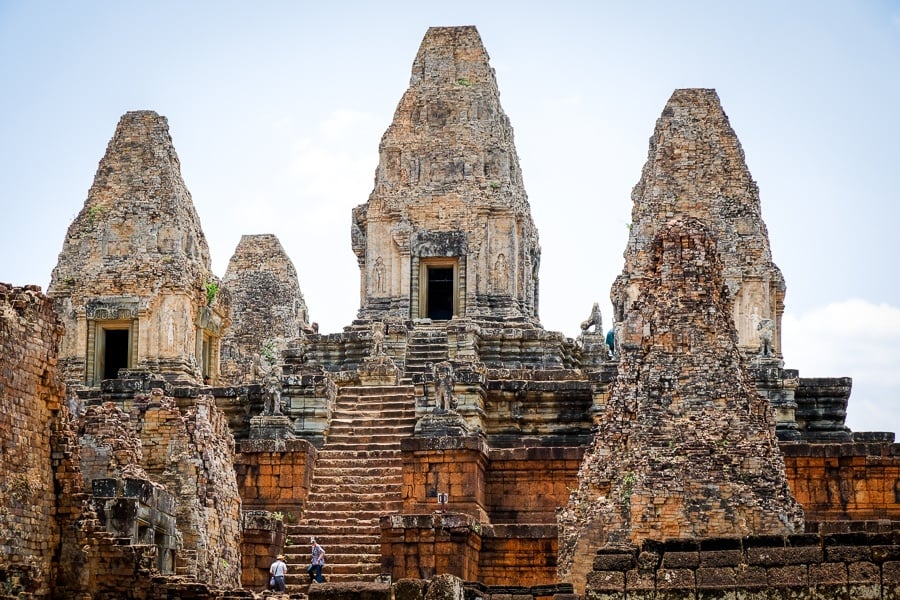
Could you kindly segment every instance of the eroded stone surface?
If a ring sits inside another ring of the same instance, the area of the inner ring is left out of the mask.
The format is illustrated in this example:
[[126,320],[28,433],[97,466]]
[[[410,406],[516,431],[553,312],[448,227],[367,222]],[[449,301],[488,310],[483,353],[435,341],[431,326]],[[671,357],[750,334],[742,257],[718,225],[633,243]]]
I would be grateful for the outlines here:
[[680,215],[692,216],[702,221],[709,230],[723,263],[723,276],[733,302],[732,314],[737,330],[739,347],[747,353],[758,354],[762,335],[766,335],[766,320],[771,321],[771,347],[773,355],[781,356],[781,318],[784,307],[785,283],[781,272],[772,260],[766,226],[762,219],[758,187],[747,167],[743,151],[714,89],[679,89],[673,93],[656,125],[641,178],[632,193],[633,211],[623,273],[617,278],[611,294],[617,321],[622,321],[641,284],[640,280],[649,275],[651,243],[660,229],[670,218]]
[[56,377],[56,346],[63,331],[53,311],[52,304],[36,285],[22,288],[0,283],[0,589],[33,593],[46,598],[52,582],[44,575],[52,571],[53,550],[59,545],[61,531],[55,518],[57,510],[51,454],[50,438],[62,408],[64,388]]
[[[167,119],[151,111],[137,111],[124,114],[101,162],[83,207],[69,228],[48,290],[67,332],[60,347],[60,361],[66,380],[76,384],[99,385],[100,380],[114,378],[117,368],[145,368],[175,379],[198,383],[205,377],[216,379],[218,339],[227,322],[217,278],[210,271],[209,251],[195,208],[180,173],[180,164],[169,135]],[[121,346],[111,355],[106,351],[117,345]]]
[[274,359],[290,340],[298,337],[303,329],[309,326],[308,310],[300,288],[296,269],[276,236],[271,234],[243,235],[230,261],[222,285],[229,293],[233,316],[232,325],[222,339],[220,372],[223,381],[232,384],[245,383],[261,377],[254,369],[254,361],[261,357]]
[[[428,30],[413,64],[410,85],[399,104],[391,124],[381,141],[374,188],[367,203],[353,210],[352,242],[361,270],[362,319],[392,316],[446,320],[453,316],[537,319],[539,247],[514,145],[512,128],[500,104],[496,79],[477,30],[473,27],[433,27]],[[429,283],[429,270],[448,269],[443,283]],[[439,307],[433,303],[438,294],[447,300]]]
[[803,511],[791,495],[774,433],[775,421],[769,403],[758,394],[739,351],[724,274],[725,270],[712,237],[701,221],[681,216],[665,224],[646,248],[644,274],[619,330],[620,362],[605,415],[579,471],[579,485],[560,517],[560,576],[582,586],[594,551],[603,545],[638,544],[644,539],[785,534],[802,530]]

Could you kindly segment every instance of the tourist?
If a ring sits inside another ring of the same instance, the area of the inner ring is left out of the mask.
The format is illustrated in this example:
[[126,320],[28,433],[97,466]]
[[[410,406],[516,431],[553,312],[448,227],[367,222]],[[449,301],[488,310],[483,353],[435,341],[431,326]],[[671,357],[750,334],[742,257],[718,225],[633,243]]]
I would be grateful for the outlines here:
[[270,584],[273,590],[283,592],[285,591],[285,575],[287,571],[287,568],[284,555],[279,554],[270,567]]
[[323,583],[324,579],[322,575],[322,569],[325,563],[325,550],[317,542],[314,536],[310,538],[311,550],[311,562],[307,570],[310,577],[310,582]]

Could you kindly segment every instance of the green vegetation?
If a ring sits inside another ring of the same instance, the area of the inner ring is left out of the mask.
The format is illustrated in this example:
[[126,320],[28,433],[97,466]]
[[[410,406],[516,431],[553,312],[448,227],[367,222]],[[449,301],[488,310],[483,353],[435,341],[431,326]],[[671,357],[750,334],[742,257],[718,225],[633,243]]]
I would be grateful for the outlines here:
[[215,282],[209,282],[205,284],[207,303],[207,305],[211,305],[218,293],[219,289],[219,285]]

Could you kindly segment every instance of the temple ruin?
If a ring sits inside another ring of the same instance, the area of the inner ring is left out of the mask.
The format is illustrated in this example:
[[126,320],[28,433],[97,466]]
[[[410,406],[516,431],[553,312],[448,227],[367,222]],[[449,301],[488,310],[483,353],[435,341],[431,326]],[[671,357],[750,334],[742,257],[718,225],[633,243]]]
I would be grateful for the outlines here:
[[143,369],[164,375],[169,380],[195,384],[217,379],[219,339],[227,325],[228,311],[218,294],[219,280],[211,273],[209,251],[193,202],[180,174],[180,164],[169,134],[166,119],[150,111],[135,111],[123,115],[98,169],[84,206],[70,226],[48,292],[68,333],[60,345],[59,358],[67,383],[97,387],[103,379],[116,379],[119,369]]
[[[612,283],[609,333],[596,304],[575,339],[542,328],[539,315],[540,249],[510,125],[485,48],[475,27],[429,28],[413,62],[410,82],[381,141],[373,193],[352,211],[350,244],[360,266],[360,309],[340,332],[319,332],[309,315],[294,264],[273,234],[244,235],[221,280],[212,273],[205,236],[184,181],[165,118],[146,110],[122,116],[80,212],[68,231],[46,296],[35,286],[0,288],[0,598],[141,598],[252,598],[266,588],[274,555],[287,555],[289,597],[509,599],[768,598],[900,598],[900,454],[892,433],[852,432],[843,424],[852,382],[847,378],[803,378],[785,362],[780,335],[787,286],[771,255],[758,189],[715,90],[676,90],[661,112],[633,198],[634,208],[622,274]],[[327,549],[326,584],[311,587],[305,574],[311,535]]]

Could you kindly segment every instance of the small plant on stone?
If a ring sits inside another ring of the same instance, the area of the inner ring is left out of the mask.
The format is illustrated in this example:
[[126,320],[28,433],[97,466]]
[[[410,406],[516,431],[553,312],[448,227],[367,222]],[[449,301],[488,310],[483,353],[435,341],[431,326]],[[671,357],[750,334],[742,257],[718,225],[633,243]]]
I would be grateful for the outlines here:
[[87,223],[88,228],[93,228],[94,225],[97,218],[103,214],[106,210],[106,207],[97,205],[90,208],[88,212],[88,216]]
[[287,512],[285,515],[285,520],[286,520],[290,523],[294,523],[297,521],[297,517],[291,512]]
[[273,520],[274,519],[278,521],[282,521],[284,518],[284,514],[279,511],[277,511],[272,513]]
[[286,537],[284,543],[285,547],[291,546],[293,545],[293,541],[292,538],[288,537]]
[[471,86],[471,85],[470,81],[466,78],[459,78],[457,81],[458,84],[462,86],[467,87]]
[[627,472],[624,476],[622,481],[623,485],[620,494],[620,500],[624,502],[630,501],[633,490],[633,487],[636,479],[634,474],[631,472]]
[[215,282],[209,282],[205,284],[206,295],[207,301],[207,305],[211,305],[218,293],[219,289],[219,285]]
[[491,181],[490,184],[491,189],[496,190],[500,188],[500,182],[496,181]]
[[276,346],[275,342],[270,340],[261,345],[261,353],[262,355],[270,365],[274,365],[276,361]]

